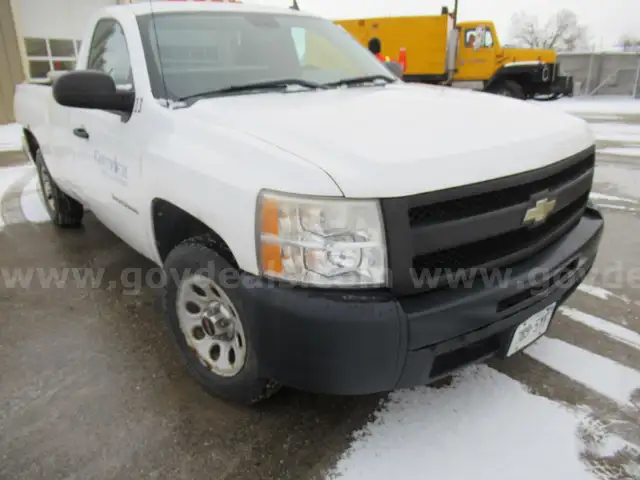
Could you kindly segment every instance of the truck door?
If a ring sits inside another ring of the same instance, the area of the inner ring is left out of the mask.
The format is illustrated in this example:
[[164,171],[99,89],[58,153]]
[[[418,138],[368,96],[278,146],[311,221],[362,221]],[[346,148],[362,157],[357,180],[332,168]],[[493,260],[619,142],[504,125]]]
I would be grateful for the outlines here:
[[[83,196],[96,216],[111,230],[140,252],[144,245],[138,245],[146,235],[140,230],[146,227],[140,216],[144,212],[140,192],[140,164],[146,131],[136,110],[129,116],[119,113],[100,110],[74,109],[71,115],[71,127],[74,133],[83,143],[83,147],[77,150],[74,160],[76,176],[75,183],[81,185]],[[87,69],[102,71],[111,75],[118,89],[136,89],[128,48],[123,29],[115,19],[101,19],[96,25],[88,54]]]
[[457,71],[454,77],[455,81],[482,81],[490,79],[495,71],[496,49],[492,28],[481,25],[472,25],[466,23],[460,26],[459,38],[458,57],[456,65]]

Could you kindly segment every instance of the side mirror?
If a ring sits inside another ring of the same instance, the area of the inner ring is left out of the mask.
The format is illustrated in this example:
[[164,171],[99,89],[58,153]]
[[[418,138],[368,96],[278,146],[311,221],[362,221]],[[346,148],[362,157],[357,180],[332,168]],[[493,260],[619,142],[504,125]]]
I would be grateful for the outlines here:
[[403,69],[402,65],[396,62],[389,61],[383,63],[386,68],[398,78],[402,78],[403,76]]
[[53,86],[53,95],[56,102],[63,106],[78,108],[93,109],[131,113],[135,102],[135,92],[118,90],[111,76],[103,72],[78,70],[66,73],[57,78]]

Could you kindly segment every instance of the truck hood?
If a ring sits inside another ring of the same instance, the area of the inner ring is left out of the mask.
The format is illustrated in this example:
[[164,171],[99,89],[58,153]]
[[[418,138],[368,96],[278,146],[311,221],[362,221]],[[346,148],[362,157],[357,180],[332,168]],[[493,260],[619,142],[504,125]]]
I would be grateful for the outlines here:
[[519,173],[549,165],[589,147],[595,142],[585,121],[551,108],[505,97],[452,88],[421,85],[398,84],[396,85],[346,88],[326,91],[304,91],[293,93],[270,93],[213,98],[198,102],[189,109],[200,126],[209,122],[233,128],[274,145],[318,166],[334,180],[345,196],[355,198],[379,198],[403,196],[470,184]]
[[503,60],[509,63],[532,62],[555,63],[557,58],[556,52],[551,49],[538,49],[516,48],[503,48]]

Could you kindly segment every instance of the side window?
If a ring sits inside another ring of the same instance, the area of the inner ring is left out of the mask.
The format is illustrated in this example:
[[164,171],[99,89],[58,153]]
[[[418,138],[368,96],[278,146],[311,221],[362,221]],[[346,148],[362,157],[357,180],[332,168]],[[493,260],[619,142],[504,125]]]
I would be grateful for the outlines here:
[[467,29],[465,32],[465,39],[464,44],[465,48],[474,48],[476,40],[476,33],[475,29]]
[[495,45],[494,44],[491,30],[487,29],[485,33],[484,43],[483,43],[482,47],[491,48]]
[[114,20],[104,19],[98,22],[95,29],[90,48],[87,68],[91,70],[96,70],[104,72],[110,75],[114,80],[117,86],[125,88],[133,88],[133,79],[129,54],[124,33],[119,23]]
[[293,27],[291,30],[291,35],[293,39],[296,51],[301,65],[304,65],[305,61],[306,47],[306,29],[299,27]]
[[478,44],[478,48],[492,48],[494,45],[492,34],[490,29],[486,28],[483,33],[479,37],[477,29],[467,29],[465,32],[465,40],[464,44],[465,48],[474,48],[476,43]]

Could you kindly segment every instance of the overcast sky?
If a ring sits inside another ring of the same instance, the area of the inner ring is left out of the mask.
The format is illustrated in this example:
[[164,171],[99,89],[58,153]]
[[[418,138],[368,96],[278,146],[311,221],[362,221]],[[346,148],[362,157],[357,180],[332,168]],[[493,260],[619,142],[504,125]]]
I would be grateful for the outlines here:
[[[543,24],[554,12],[562,8],[571,9],[577,14],[581,23],[588,25],[598,47],[611,47],[623,33],[630,33],[640,37],[640,0],[459,0],[459,20],[491,20],[495,22],[499,36],[504,44],[508,36],[512,13],[522,10],[538,14]],[[447,5],[453,10],[454,0],[298,0],[301,9],[331,18],[344,18],[412,14],[439,14],[441,5]],[[290,0],[243,0],[247,3],[257,3],[277,5],[288,5]]]

